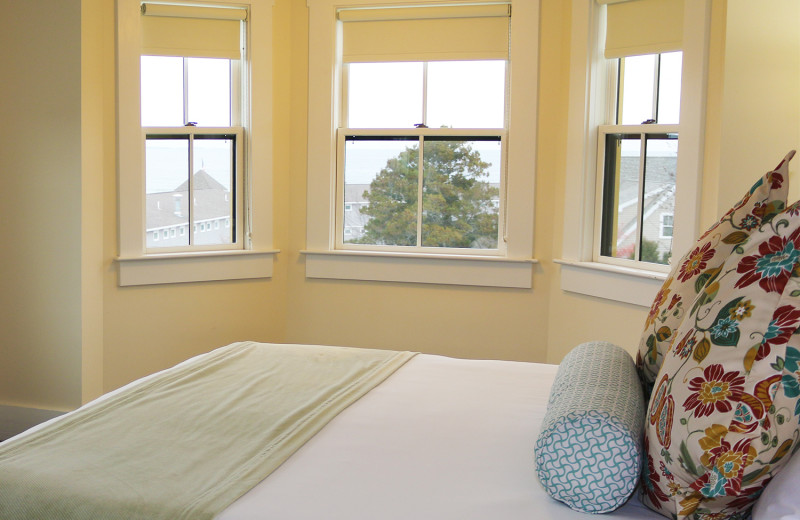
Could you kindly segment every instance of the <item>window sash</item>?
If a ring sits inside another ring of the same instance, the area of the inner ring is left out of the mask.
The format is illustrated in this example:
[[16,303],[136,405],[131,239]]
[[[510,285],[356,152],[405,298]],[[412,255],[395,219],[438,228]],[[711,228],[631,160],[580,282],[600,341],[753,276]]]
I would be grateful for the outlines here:
[[[232,207],[231,224],[234,228],[232,243],[214,244],[196,244],[194,238],[194,228],[199,222],[192,217],[188,219],[189,237],[189,245],[174,247],[145,247],[145,254],[172,253],[206,251],[239,250],[245,249],[245,234],[244,230],[247,226],[247,218],[244,188],[245,184],[244,161],[244,137],[245,133],[243,127],[146,127],[142,128],[143,141],[149,138],[168,138],[172,136],[179,138],[188,137],[191,142],[195,136],[218,136],[222,138],[226,136],[231,136],[236,140],[233,152],[233,180],[230,192],[233,199]],[[194,199],[192,180],[196,169],[192,165],[193,157],[191,145],[189,151],[189,198]],[[143,244],[147,244],[147,231],[143,221],[142,228]],[[144,192],[142,200],[146,201],[147,196]],[[142,183],[143,189],[146,183]]]
[[[507,134],[506,130],[490,129],[453,129],[449,128],[387,129],[356,129],[345,128],[337,130],[337,139],[336,190],[334,246],[335,250],[398,252],[436,254],[447,254],[493,256],[506,256],[506,243],[504,239],[506,232],[506,162]],[[424,164],[422,160],[418,161],[417,209],[417,234],[416,245],[408,246],[344,243],[345,195],[345,142],[349,136],[381,138],[405,137],[417,139],[421,150],[425,138],[439,139],[446,138],[465,141],[498,138],[501,146],[500,175],[500,206],[498,212],[498,233],[496,249],[460,248],[422,246],[421,237],[422,225]]]
[[[644,189],[645,174],[644,166],[647,156],[640,154],[636,216],[636,232],[634,246],[634,259],[618,258],[602,254],[604,226],[608,232],[608,218],[611,218],[606,210],[607,203],[604,194],[606,186],[606,136],[610,134],[638,134],[643,145],[646,138],[662,134],[678,135],[679,125],[645,124],[647,125],[601,125],[598,129],[598,146],[596,172],[597,172],[595,205],[593,261],[600,263],[664,272],[668,272],[670,266],[666,265],[638,260],[640,255],[643,220],[643,200],[642,193]],[[611,211],[616,212],[617,208],[615,203]]]

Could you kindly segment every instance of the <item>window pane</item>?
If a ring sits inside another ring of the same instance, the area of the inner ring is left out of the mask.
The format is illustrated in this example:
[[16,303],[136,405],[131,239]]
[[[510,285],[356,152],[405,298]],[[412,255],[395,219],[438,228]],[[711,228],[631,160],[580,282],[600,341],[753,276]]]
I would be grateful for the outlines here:
[[657,55],[656,54],[626,57],[621,59],[621,87],[618,94],[618,124],[640,124],[649,119],[654,119],[653,104]]
[[414,124],[422,123],[423,64],[418,62],[396,62],[392,63],[349,63],[348,104],[348,126],[352,128],[413,128]]
[[682,63],[682,52],[662,53],[660,65],[659,82],[658,122],[662,124],[679,124]]
[[423,152],[424,174],[423,187],[422,245],[428,247],[496,249],[498,244],[499,174],[492,175],[489,157],[483,157],[479,150],[484,149],[499,162],[500,139],[479,142],[441,138],[425,138]]
[[[189,142],[188,137],[182,138],[159,139],[150,137],[146,140],[145,175],[146,205],[146,247],[172,247],[189,245],[189,234],[179,230],[188,226],[189,220],[188,174],[189,170]],[[173,229],[178,230],[174,237],[169,231]]]
[[345,242],[379,245],[413,246],[417,243],[418,153],[418,138],[381,138],[348,136],[345,145],[344,201],[343,232]]
[[[646,148],[644,192],[642,215],[642,234],[640,250],[640,260],[668,265],[672,242],[672,216],[674,212],[675,186],[678,145],[677,134],[660,135],[648,136],[646,140]],[[668,234],[663,232],[666,227],[668,223]]]
[[230,244],[234,242],[233,211],[234,198],[230,188],[233,184],[235,140],[216,136],[195,135],[193,146],[194,175],[193,180],[193,222],[200,225],[200,232],[196,233],[194,243],[198,245],[221,244]]
[[183,99],[183,59],[179,57],[147,56],[141,56],[141,126],[184,126]]
[[231,126],[231,60],[225,59],[203,58],[187,58],[188,93],[188,122],[194,122],[201,126]]
[[505,61],[499,60],[490,61],[455,61],[429,62],[428,67],[427,125],[432,128],[438,128],[444,126],[456,128],[504,128],[505,90]]
[[640,134],[607,134],[606,139],[603,194],[603,205],[601,243],[600,255],[618,258],[634,258],[638,225],[639,170],[641,142]]

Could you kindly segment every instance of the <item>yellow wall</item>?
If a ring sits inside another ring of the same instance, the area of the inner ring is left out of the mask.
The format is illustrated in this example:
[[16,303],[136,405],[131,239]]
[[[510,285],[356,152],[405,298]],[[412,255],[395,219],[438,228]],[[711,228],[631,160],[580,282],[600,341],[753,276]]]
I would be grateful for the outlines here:
[[0,400],[28,406],[44,405],[56,409],[67,409],[80,402],[81,394],[81,105],[81,4],[79,0],[53,1],[43,7],[37,2],[4,2],[0,33],[0,123],[0,218],[3,239],[0,267]]
[[[9,87],[52,100],[52,110],[34,110],[23,104],[1,104],[4,131],[2,143],[13,143],[17,153],[0,155],[0,168],[5,188],[0,193],[4,224],[24,213],[27,228],[9,227],[3,257],[0,327],[0,404],[63,409],[185,358],[237,340],[313,343],[408,349],[454,356],[558,362],[572,346],[587,340],[609,340],[634,351],[647,309],[561,291],[558,259],[563,241],[564,186],[571,1],[542,0],[541,19],[538,124],[535,206],[533,289],[527,290],[305,279],[303,254],[306,230],[307,8],[304,0],[274,0],[274,110],[273,141],[275,247],[279,249],[272,279],[118,288],[115,260],[117,249],[113,0],[52,1],[13,3],[14,15],[0,20],[0,44],[26,40],[27,62],[5,51],[0,57],[0,67],[21,76],[0,87],[6,100]],[[757,8],[746,0],[714,0],[702,214],[706,226],[798,140],[800,112],[796,90],[800,49],[789,20],[759,2]],[[60,38],[35,37],[44,10],[59,21]],[[797,11],[794,0],[768,0],[771,6]],[[58,77],[32,59],[34,55],[65,73]],[[775,60],[760,60],[767,48],[778,55]],[[762,46],[755,56],[746,44]],[[59,9],[36,9],[42,2]]]

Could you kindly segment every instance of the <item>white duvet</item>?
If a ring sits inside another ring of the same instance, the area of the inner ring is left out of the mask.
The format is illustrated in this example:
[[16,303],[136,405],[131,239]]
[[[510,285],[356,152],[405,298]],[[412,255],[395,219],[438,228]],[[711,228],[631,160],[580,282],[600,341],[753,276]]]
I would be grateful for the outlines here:
[[[577,520],[598,517],[575,512],[548,497],[536,478],[532,452],[557,366],[503,361],[462,360],[430,355],[418,355],[384,382],[339,415],[271,475],[221,514],[220,520],[267,519],[297,519],[388,520],[392,519],[527,520]],[[664,519],[633,499],[607,519]]]

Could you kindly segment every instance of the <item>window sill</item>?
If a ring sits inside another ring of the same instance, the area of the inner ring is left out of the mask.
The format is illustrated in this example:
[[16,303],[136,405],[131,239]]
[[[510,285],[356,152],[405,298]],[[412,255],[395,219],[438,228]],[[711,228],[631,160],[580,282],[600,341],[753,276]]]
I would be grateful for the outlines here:
[[492,287],[523,288],[532,288],[532,264],[537,263],[536,259],[511,259],[503,257],[487,256],[448,255],[405,253],[396,253],[330,250],[326,251],[307,251],[300,251],[306,258],[306,278],[317,278],[437,284]]
[[597,297],[641,306],[649,308],[667,276],[667,273],[635,269],[593,262],[585,262],[565,260],[555,260],[561,267],[561,290]]
[[119,286],[131,286],[242,279],[268,278],[272,276],[274,254],[278,254],[278,250],[238,250],[234,251],[214,251],[210,252],[150,254],[134,257],[120,257],[116,259],[119,265]]

